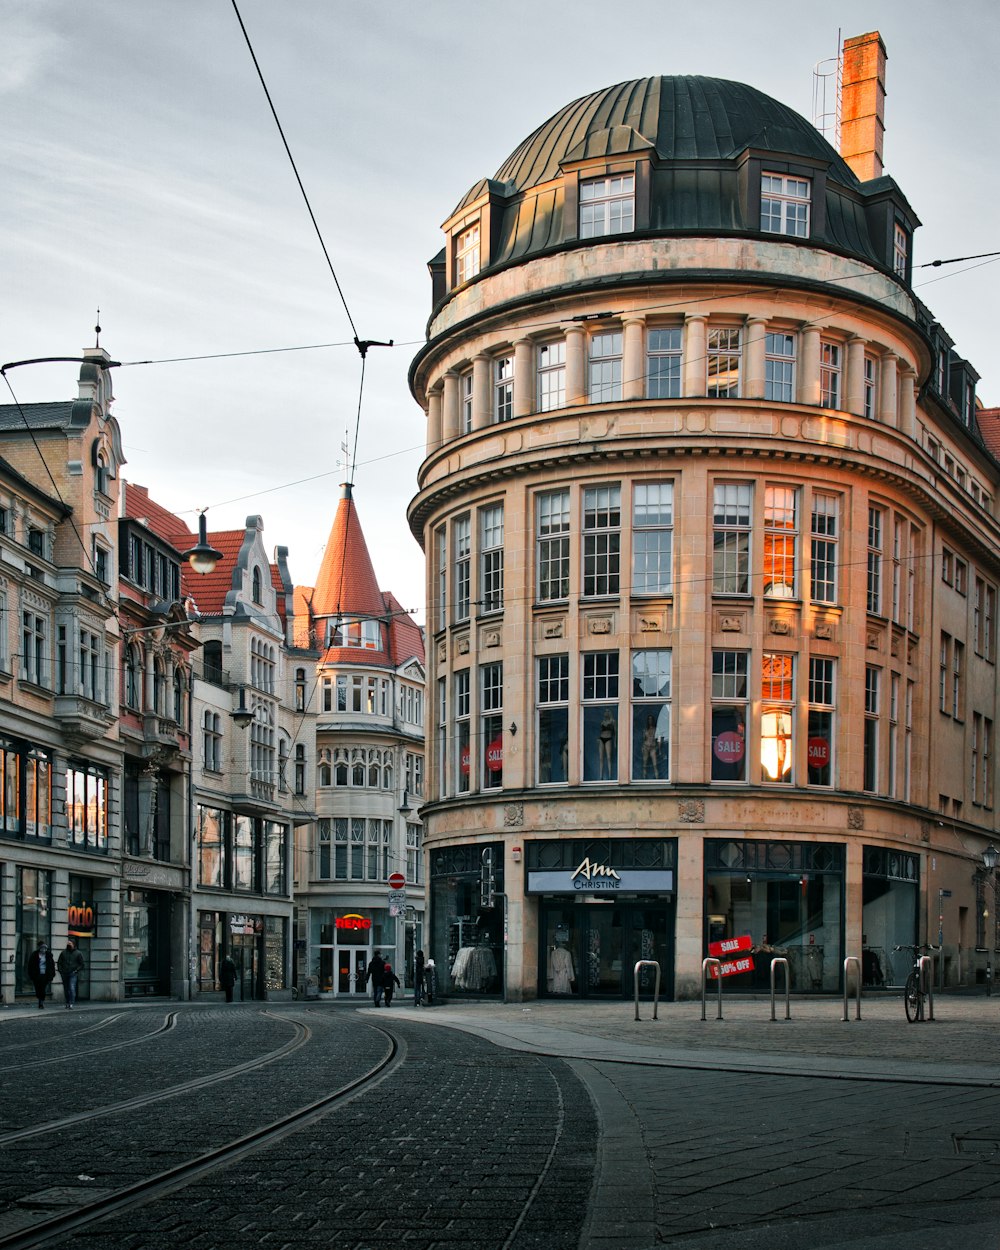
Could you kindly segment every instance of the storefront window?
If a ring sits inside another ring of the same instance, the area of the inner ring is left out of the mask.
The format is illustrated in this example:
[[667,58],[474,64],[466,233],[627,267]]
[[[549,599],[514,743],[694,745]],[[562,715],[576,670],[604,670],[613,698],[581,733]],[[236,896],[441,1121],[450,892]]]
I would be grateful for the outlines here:
[[430,955],[435,961],[438,990],[442,993],[501,994],[503,987],[503,844],[490,844],[447,848],[432,853],[431,880],[433,927]]
[[641,650],[632,653],[632,779],[637,780],[667,780],[669,776],[671,698],[671,652],[667,650]]
[[285,968],[285,956],[287,921],[281,917],[265,917],[265,989],[268,991],[284,989],[286,985]]
[[233,888],[237,890],[254,891],[258,890],[257,868],[254,839],[254,822],[252,817],[236,814],[233,821]]
[[17,871],[16,939],[17,943],[15,986],[17,994],[33,992],[33,987],[28,977],[27,968],[28,959],[39,941],[45,941],[51,946],[51,904],[52,872],[18,866]]
[[0,737],[0,833],[48,840],[51,836],[51,758],[43,751]]
[[864,984],[876,987],[886,985],[903,985],[912,965],[910,952],[894,953],[894,946],[912,944],[918,941],[919,864],[917,855],[866,845],[863,849],[862,976]]
[[542,657],[537,660],[537,686],[536,690],[538,771],[539,784],[565,783],[568,779],[569,658],[566,654]]
[[69,839],[75,846],[107,852],[108,846],[108,776],[106,770],[93,765],[79,763],[68,766],[66,776],[66,810]]
[[725,991],[763,990],[769,988],[771,958],[787,958],[792,992],[835,991],[840,988],[843,951],[844,846],[837,844],[708,840],[705,844],[706,879],[706,956],[712,943],[737,938],[749,938],[749,949],[740,955],[750,957],[754,967],[723,979]]
[[[265,892],[271,894],[286,894],[286,827],[276,822],[264,821]],[[327,851],[329,848],[329,822],[327,822]]]
[[619,657],[617,652],[586,653],[582,656],[583,668],[582,696],[583,708],[583,781],[615,781],[618,776],[618,733]]
[[224,813],[221,809],[199,806],[198,812],[199,860],[199,883],[204,886],[221,888],[224,884]]
[[748,652],[722,650],[713,652],[712,682],[711,777],[713,781],[734,781],[741,782],[746,780],[746,724],[748,708]]

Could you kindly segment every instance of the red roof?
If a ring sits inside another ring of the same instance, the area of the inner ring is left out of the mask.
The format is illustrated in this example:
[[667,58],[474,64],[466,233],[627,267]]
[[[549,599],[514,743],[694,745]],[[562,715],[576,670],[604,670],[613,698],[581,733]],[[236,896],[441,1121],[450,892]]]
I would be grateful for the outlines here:
[[377,580],[351,493],[351,486],[345,483],[312,596],[312,611],[314,616],[329,617],[346,615],[368,617],[381,616],[385,610]]
[[125,480],[124,505],[124,514],[126,518],[141,520],[145,522],[152,533],[176,547],[181,553],[193,545],[188,527],[181,519],[151,498],[147,487],[138,485]]
[[995,458],[1000,459],[1000,408],[977,409],[976,417],[985,445]]
[[[182,586],[185,595],[191,597],[201,615],[221,615],[226,597],[232,586],[234,568],[245,539],[246,530],[208,532],[207,538],[210,545],[220,551],[222,557],[213,572],[209,574],[196,574],[186,562],[182,568]],[[192,547],[198,540],[196,534],[188,534],[185,539],[186,547]]]

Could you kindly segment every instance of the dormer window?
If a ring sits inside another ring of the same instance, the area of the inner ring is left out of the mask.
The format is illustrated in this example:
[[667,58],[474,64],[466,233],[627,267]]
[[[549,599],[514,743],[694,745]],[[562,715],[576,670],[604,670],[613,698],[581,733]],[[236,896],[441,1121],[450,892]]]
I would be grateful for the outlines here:
[[630,173],[599,178],[581,182],[579,189],[580,218],[579,223],[579,237],[583,239],[634,231],[635,211],[635,175]]
[[896,275],[905,280],[907,276],[909,241],[907,233],[903,226],[897,222],[894,226],[893,259],[893,269]]
[[806,238],[809,233],[809,218],[811,198],[811,180],[774,173],[763,173],[761,180],[761,212],[760,227],[762,231]]
[[465,283],[478,274],[480,270],[480,226],[478,222],[460,232],[455,238],[455,271],[457,284]]

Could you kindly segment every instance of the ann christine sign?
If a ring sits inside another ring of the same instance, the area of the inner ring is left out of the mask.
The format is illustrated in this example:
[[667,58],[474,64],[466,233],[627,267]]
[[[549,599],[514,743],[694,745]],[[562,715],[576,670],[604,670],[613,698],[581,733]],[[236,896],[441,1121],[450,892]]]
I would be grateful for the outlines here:
[[349,914],[342,917],[336,918],[334,923],[336,928],[342,930],[370,930],[372,926],[372,922],[370,918],[364,917],[359,914]]
[[606,865],[593,863],[586,857],[572,874],[574,889],[599,890],[617,890],[621,888],[621,879],[619,873],[613,868]]

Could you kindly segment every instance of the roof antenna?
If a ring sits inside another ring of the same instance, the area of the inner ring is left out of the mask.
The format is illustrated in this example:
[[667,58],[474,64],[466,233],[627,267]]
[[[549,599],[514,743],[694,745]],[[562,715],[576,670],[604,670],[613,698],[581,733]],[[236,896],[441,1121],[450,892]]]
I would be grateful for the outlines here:
[[99,338],[101,332],[100,317],[100,311],[98,306],[97,313],[97,323],[94,328],[96,337],[95,347],[100,347]]

